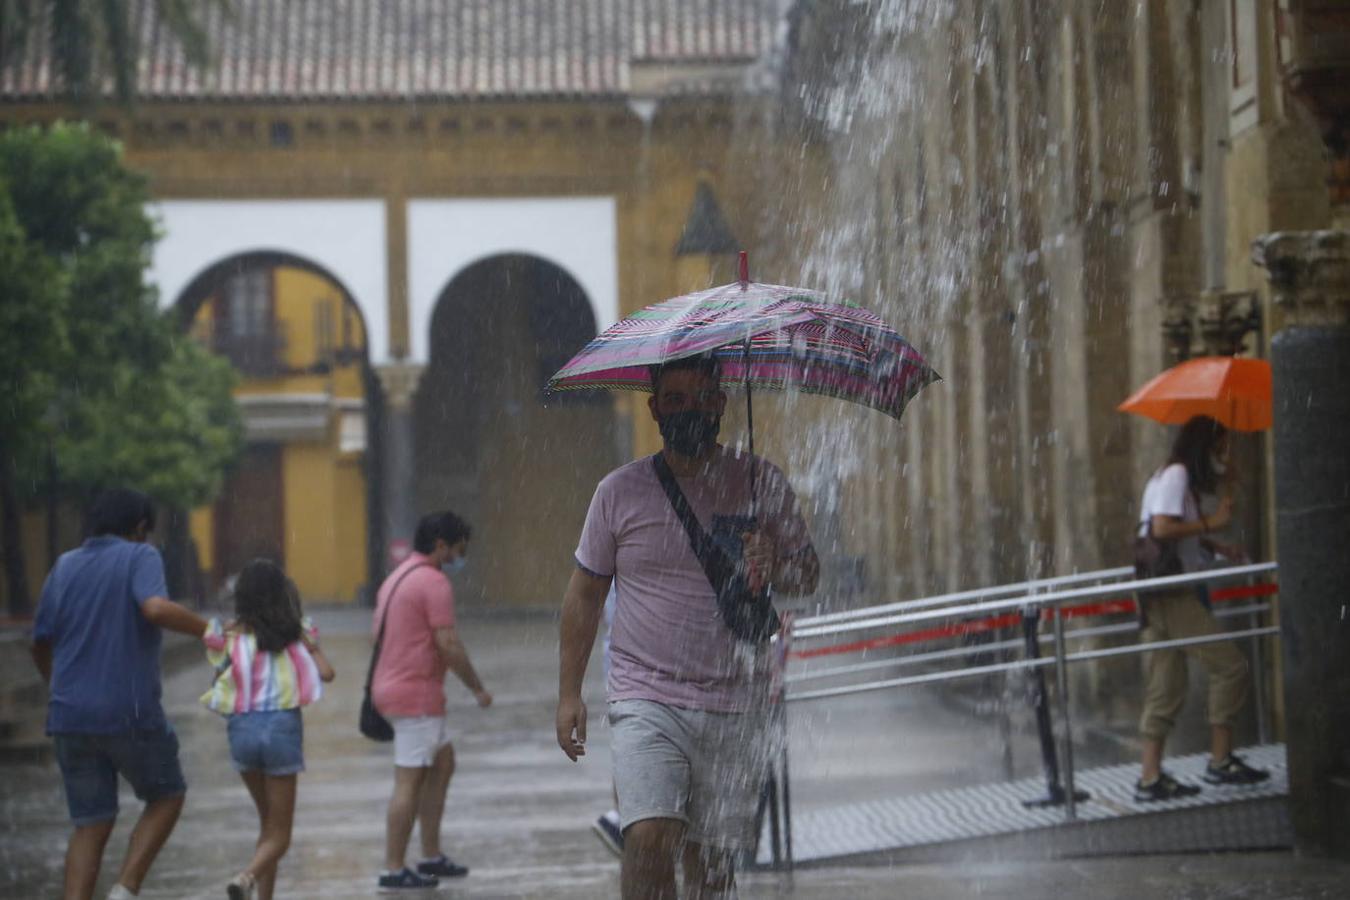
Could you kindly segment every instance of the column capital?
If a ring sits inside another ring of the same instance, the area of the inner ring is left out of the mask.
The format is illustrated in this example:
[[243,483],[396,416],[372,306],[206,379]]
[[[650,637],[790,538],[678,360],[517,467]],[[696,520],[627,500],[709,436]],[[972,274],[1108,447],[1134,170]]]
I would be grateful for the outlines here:
[[416,391],[425,367],[424,365],[403,363],[392,363],[387,365],[377,366],[374,370],[384,391],[386,400],[393,408],[406,409],[410,407],[412,398]]
[[1274,301],[1284,314],[1288,325],[1339,326],[1350,324],[1350,230],[1321,230],[1316,231],[1278,232],[1263,235],[1254,241],[1252,247],[1252,261],[1267,270]]
[[1206,291],[1201,293],[1197,309],[1197,322],[1204,353],[1213,356],[1224,355],[1231,356],[1243,352],[1246,337],[1259,328],[1261,317],[1255,292]]
[[1190,294],[1167,294],[1158,301],[1162,311],[1161,329],[1168,366],[1177,365],[1193,356],[1194,322],[1197,306],[1195,297]]

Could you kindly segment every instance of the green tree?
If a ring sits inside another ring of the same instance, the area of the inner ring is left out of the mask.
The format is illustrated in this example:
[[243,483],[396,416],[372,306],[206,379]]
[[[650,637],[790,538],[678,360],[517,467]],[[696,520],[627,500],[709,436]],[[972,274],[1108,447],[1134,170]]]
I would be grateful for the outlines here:
[[55,394],[54,363],[68,356],[68,344],[64,325],[65,275],[48,257],[31,255],[4,181],[0,178],[0,552],[3,556],[9,597],[27,599],[19,517],[18,472],[20,456],[30,449],[44,423],[43,417]]
[[146,378],[143,366],[128,361],[112,368],[103,391],[79,396],[70,406],[55,444],[63,480],[87,494],[118,485],[134,485],[169,506],[186,509],[212,502],[222,489],[225,470],[238,454],[243,434],[231,392],[236,376],[228,361],[213,355],[185,336],[173,340],[170,354],[154,377]]
[[[125,105],[135,99],[136,74],[141,51],[134,23],[137,8],[143,5],[135,0],[0,0],[0,70],[21,55],[35,33],[45,40],[45,48],[68,98],[83,105],[102,100],[102,85],[111,78],[116,98]],[[202,68],[209,63],[210,50],[205,21],[213,6],[227,15],[230,9],[228,0],[148,0],[158,24],[177,40],[189,64]]]
[[148,197],[143,179],[122,166],[118,145],[81,125],[57,125],[49,129],[17,129],[0,137],[0,364],[0,498],[3,502],[3,547],[11,607],[27,603],[29,593],[18,533],[20,508],[43,486],[47,452],[53,451],[68,499],[80,501],[111,483],[138,487],[165,503],[183,507],[209,502],[219,490],[224,470],[241,446],[242,426],[231,396],[232,369],[176,332],[174,321],[157,310],[156,292],[143,281],[155,233],[145,208]]

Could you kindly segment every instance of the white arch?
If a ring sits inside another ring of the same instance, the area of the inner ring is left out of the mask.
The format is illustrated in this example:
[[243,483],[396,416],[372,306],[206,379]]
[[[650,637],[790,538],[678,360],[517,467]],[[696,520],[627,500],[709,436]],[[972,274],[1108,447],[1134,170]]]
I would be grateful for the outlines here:
[[278,251],[301,257],[330,272],[347,288],[364,317],[371,362],[377,365],[389,361],[385,203],[380,200],[167,200],[152,205],[150,212],[160,220],[164,237],[155,246],[150,276],[160,289],[160,304],[174,304],[189,283],[211,265],[244,253]]
[[578,282],[591,304],[598,330],[603,330],[618,319],[616,204],[613,197],[450,199],[420,199],[408,201],[409,296],[412,362],[428,362],[431,319],[442,291],[456,275],[475,262],[490,256],[511,253],[530,254],[559,266]]

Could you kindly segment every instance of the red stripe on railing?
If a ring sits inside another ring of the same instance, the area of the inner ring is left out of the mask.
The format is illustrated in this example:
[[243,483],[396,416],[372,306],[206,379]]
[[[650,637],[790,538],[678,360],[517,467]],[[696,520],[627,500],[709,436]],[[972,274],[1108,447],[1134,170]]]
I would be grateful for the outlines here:
[[794,651],[790,654],[793,658],[807,659],[819,656],[858,652],[890,646],[895,646],[1011,627],[1022,620],[1018,612],[969,622],[937,627],[919,631],[900,633],[882,637],[823,647]]
[[1211,591],[1211,602],[1226,602],[1234,600],[1270,596],[1278,594],[1278,585],[1270,583],[1263,583],[1247,586],[1239,586]]
[[[803,659],[860,652],[888,647],[899,646],[1008,628],[1020,623],[1022,618],[1021,613],[1010,613],[972,621],[809,649],[790,651],[790,658]],[[1126,597],[1061,608],[1061,615],[1065,620],[1110,614],[1134,614],[1137,609],[1134,599]],[[1278,584],[1263,583],[1254,585],[1229,587],[1212,591],[1210,597],[1211,603],[1222,603],[1278,594]],[[1052,618],[1053,610],[1042,611],[1042,618]]]

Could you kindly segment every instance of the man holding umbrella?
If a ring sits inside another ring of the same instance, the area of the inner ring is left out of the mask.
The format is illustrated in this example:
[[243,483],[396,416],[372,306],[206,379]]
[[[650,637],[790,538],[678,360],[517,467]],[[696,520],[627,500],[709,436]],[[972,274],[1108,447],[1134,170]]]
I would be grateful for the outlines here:
[[[586,710],[580,696],[583,676],[610,583],[618,584],[607,689],[616,787],[624,836],[623,893],[627,899],[675,896],[675,855],[682,854],[687,896],[724,895],[734,888],[732,861],[737,850],[752,845],[758,795],[774,750],[767,735],[769,638],[779,628],[771,595],[813,593],[818,582],[819,563],[792,491],[781,471],[754,456],[753,391],[766,389],[828,396],[866,406],[898,420],[910,398],[939,378],[919,353],[881,319],[853,303],[804,288],[750,282],[746,254],[741,252],[739,281],[651,305],[604,330],[549,381],[548,390],[651,390],[648,406],[663,438],[663,452],[617,469],[600,482],[588,511],[561,617],[560,692],[556,726],[560,747],[574,761],[585,752]],[[734,452],[716,443],[726,399],[722,375],[745,392],[749,453]]]
[[[776,625],[768,594],[810,594],[818,584],[818,560],[790,485],[777,467],[716,443],[726,400],[715,355],[685,357],[652,367],[649,409],[663,437],[663,452],[620,467],[600,482],[587,513],[562,611],[557,741],[570,759],[584,755],[587,713],[581,695],[583,677],[611,581],[618,581],[620,598],[613,623],[608,694],[615,780],[624,839],[622,890],[624,898],[675,897],[675,857],[681,854],[687,897],[719,896],[733,890],[733,855],[753,843],[756,805],[772,751],[765,725],[767,710],[767,637]],[[738,590],[749,612],[738,619],[728,604]]]

